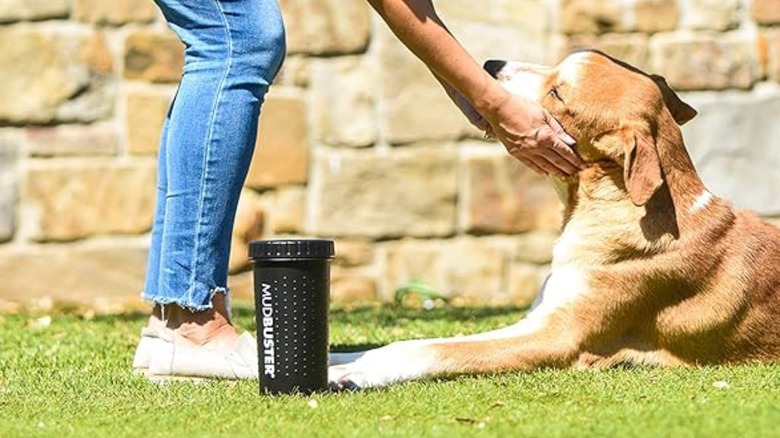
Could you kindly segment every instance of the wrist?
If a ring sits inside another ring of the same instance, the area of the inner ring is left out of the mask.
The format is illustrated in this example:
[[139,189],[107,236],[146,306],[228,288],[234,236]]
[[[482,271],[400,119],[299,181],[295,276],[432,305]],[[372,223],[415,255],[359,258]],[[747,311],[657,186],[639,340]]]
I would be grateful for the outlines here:
[[480,92],[475,95],[472,99],[474,107],[479,113],[486,117],[490,117],[497,113],[502,105],[509,100],[511,96],[509,92],[502,87],[491,78],[487,77],[485,83]]

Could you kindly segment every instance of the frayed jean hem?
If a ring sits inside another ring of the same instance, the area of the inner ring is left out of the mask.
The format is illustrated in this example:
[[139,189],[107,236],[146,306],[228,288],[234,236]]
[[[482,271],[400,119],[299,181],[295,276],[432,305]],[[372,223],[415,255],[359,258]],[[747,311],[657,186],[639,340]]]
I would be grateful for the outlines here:
[[165,306],[174,304],[181,308],[194,312],[199,312],[208,310],[213,308],[213,298],[216,294],[220,293],[225,295],[226,305],[229,313],[231,308],[231,297],[229,288],[225,287],[214,287],[209,290],[208,297],[208,302],[204,304],[199,302],[196,302],[191,299],[192,295],[190,294],[185,294],[183,298],[165,297],[156,297],[146,292],[141,292],[141,297],[146,301],[153,304]]

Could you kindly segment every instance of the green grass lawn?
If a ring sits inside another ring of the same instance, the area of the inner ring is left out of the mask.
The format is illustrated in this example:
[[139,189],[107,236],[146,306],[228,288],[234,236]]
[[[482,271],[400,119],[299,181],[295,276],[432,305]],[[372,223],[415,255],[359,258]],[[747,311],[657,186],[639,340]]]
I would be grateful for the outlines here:
[[[0,437],[71,436],[106,437],[134,436],[143,437],[169,436],[194,437],[402,436],[593,437],[780,437],[780,364],[682,370],[543,371],[400,385],[386,390],[273,398],[259,395],[256,382],[215,382],[199,385],[183,383],[153,385],[130,372],[131,359],[144,314],[88,319],[55,314],[50,325],[37,323],[35,315],[0,316]],[[369,308],[350,311],[334,310],[331,319],[331,342],[344,348],[379,344],[412,337],[452,335],[485,330],[515,321],[523,312],[515,309],[437,309],[429,311],[388,308]],[[245,329],[254,330],[251,309],[238,309],[236,323]]]

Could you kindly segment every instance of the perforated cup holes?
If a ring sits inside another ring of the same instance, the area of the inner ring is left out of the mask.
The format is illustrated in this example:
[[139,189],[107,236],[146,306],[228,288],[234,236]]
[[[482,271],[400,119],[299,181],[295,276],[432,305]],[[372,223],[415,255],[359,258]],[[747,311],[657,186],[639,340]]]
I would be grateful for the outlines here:
[[321,342],[326,332],[321,332],[322,322],[319,315],[314,314],[323,303],[320,294],[315,294],[322,285],[318,278],[297,270],[286,273],[281,271],[272,284],[278,292],[274,298],[279,310],[275,319],[275,330],[279,335],[277,355],[277,364],[281,376],[285,379],[290,379],[289,384],[302,384],[315,376],[319,378],[323,370],[319,369],[322,352],[320,348],[315,348],[315,342]]

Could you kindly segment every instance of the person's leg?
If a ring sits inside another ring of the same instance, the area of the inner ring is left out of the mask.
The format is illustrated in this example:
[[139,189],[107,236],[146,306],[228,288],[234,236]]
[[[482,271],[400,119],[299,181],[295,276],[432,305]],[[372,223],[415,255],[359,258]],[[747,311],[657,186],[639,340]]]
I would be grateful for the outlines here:
[[170,113],[161,147],[161,182],[148,271],[144,297],[162,308],[161,316],[169,327],[194,343],[229,343],[237,337],[228,317],[227,269],[231,233],[238,199],[254,148],[260,106],[284,56],[284,30],[275,0],[156,0],[171,27],[186,45],[184,74]]
[[[156,291],[159,277],[161,238],[164,225],[167,186],[167,168],[166,164],[167,144],[167,134],[170,121],[171,109],[169,108],[162,128],[158,153],[156,196],[156,203],[151,235],[151,241],[147,264],[143,296],[148,297]],[[162,326],[162,305],[155,303],[147,327],[156,329]]]

